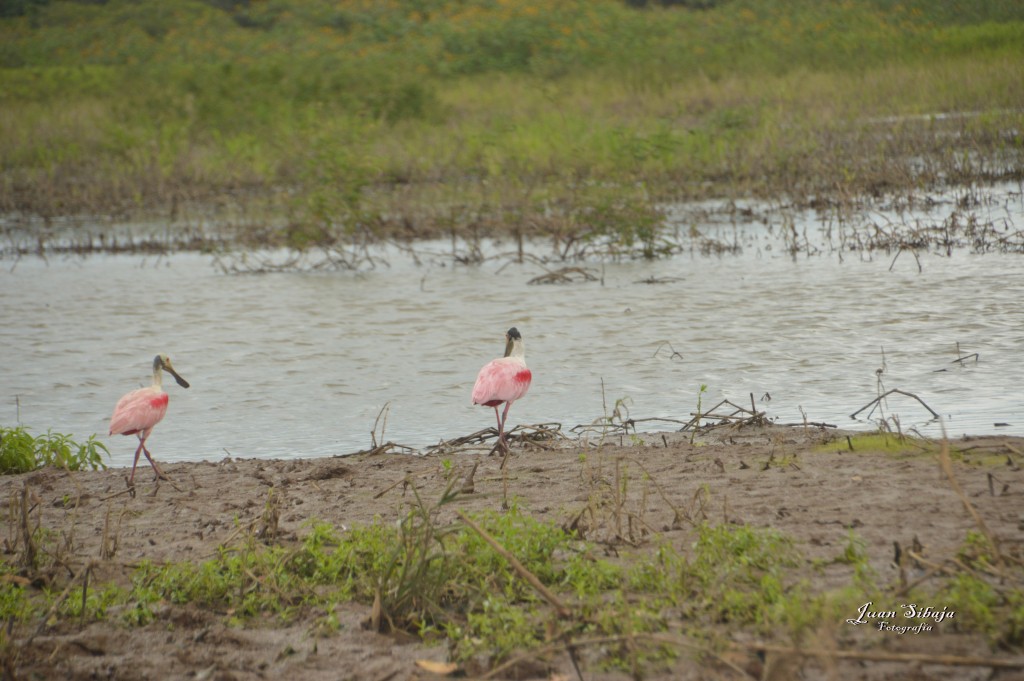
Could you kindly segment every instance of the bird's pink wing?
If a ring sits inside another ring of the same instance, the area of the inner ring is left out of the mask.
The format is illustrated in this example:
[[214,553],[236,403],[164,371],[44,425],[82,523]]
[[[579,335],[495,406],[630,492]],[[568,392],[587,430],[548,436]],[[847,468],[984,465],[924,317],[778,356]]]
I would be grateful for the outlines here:
[[512,402],[521,398],[527,393],[532,379],[532,375],[528,367],[521,360],[514,358],[498,358],[490,362],[481,369],[473,389],[472,396],[473,403],[494,406],[503,402]]
[[110,434],[122,434],[129,435],[150,430],[163,418],[167,410],[169,398],[163,391],[148,387],[133,391],[125,395],[118,401],[110,422]]

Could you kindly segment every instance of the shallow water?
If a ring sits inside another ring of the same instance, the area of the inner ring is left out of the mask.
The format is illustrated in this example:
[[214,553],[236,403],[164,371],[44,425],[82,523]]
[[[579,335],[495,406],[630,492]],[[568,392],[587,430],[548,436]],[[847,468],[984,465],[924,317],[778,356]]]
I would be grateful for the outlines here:
[[[9,261],[0,275],[0,425],[24,424],[34,432],[51,429],[81,438],[98,432],[111,449],[113,465],[130,465],[136,439],[106,436],[109,416],[120,394],[147,383],[153,354],[166,351],[193,387],[185,391],[166,378],[171,408],[148,442],[158,461],[215,460],[224,457],[312,457],[347,453],[369,447],[376,417],[389,404],[383,439],[419,448],[494,425],[493,410],[470,405],[469,394],[479,366],[502,352],[507,327],[521,330],[535,381],[528,395],[511,409],[509,424],[559,422],[565,428],[594,421],[623,400],[633,418],[689,419],[703,383],[705,409],[724,398],[749,406],[751,396],[779,423],[810,421],[864,429],[877,427],[878,410],[867,421],[849,418],[878,394],[877,370],[886,359],[882,385],[916,394],[941,415],[950,434],[1024,434],[1024,257],[1018,254],[920,253],[920,270],[913,256],[835,254],[789,257],[764,234],[744,232],[742,253],[720,257],[685,254],[659,261],[590,264],[599,281],[545,286],[527,284],[543,267],[497,259],[478,266],[424,265],[397,251],[381,253],[390,264],[369,271],[226,276],[213,265],[210,256],[183,253],[163,258],[106,255]],[[916,400],[893,395],[883,415],[897,414],[903,427],[938,436],[939,426]],[[666,430],[676,425],[642,421],[640,430]],[[980,354],[978,362],[954,363],[959,352]],[[422,244],[423,250],[442,250],[443,244]],[[1021,212],[1009,217],[1024,225]]]

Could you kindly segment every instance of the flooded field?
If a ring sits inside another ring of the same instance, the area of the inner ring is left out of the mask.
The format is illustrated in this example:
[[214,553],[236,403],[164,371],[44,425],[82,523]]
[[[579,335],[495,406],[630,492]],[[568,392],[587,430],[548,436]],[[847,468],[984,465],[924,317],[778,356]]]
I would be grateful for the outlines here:
[[[109,443],[114,465],[130,465],[135,440],[105,436],[112,408],[121,394],[148,382],[152,357],[165,351],[193,388],[165,384],[171,400],[168,414],[148,443],[158,460],[167,462],[242,457],[317,457],[367,449],[378,414],[377,439],[421,448],[493,425],[493,411],[471,405],[469,395],[478,367],[503,351],[505,330],[514,325],[522,332],[534,380],[530,393],[510,410],[509,425],[558,422],[566,429],[618,412],[633,418],[689,420],[700,399],[704,410],[725,398],[748,407],[751,400],[779,423],[818,422],[846,428],[877,429],[879,418],[897,416],[901,428],[937,436],[941,427],[922,403],[895,393],[878,409],[850,417],[886,389],[910,392],[940,414],[950,434],[1024,434],[1024,262],[1017,252],[988,252],[964,243],[947,249],[922,242],[903,249],[869,248],[865,239],[900,223],[913,229],[944,224],[952,211],[1012,237],[1024,224],[1019,188],[1009,187],[998,200],[892,209],[872,217],[877,228],[852,228],[812,213],[760,220],[755,206],[744,220],[690,211],[678,221],[689,233],[672,257],[656,260],[590,260],[568,263],[515,260],[513,243],[485,243],[483,263],[458,265],[449,242],[374,247],[374,266],[355,271],[293,271],[258,274],[224,273],[239,258],[183,252],[165,256],[93,254],[10,257],[0,273],[1,423],[86,436],[97,432]],[[530,281],[567,265],[581,269],[568,284],[540,285]],[[639,421],[639,431],[676,430],[678,422]],[[539,242],[529,248],[544,254],[551,246]]]

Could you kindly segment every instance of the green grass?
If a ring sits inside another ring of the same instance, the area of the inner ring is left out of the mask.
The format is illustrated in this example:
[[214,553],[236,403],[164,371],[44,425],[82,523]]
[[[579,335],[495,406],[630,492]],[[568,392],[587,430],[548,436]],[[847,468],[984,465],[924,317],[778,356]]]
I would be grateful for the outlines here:
[[[941,443],[918,437],[909,436],[887,431],[878,431],[855,434],[815,446],[814,451],[862,454],[881,453],[896,457],[905,457],[936,456],[941,450]],[[950,453],[951,460],[965,464],[985,468],[997,468],[1006,465],[1006,455],[985,450],[977,451],[964,451],[951,446]]]
[[[324,523],[311,523],[304,538],[293,546],[267,545],[250,536],[205,561],[155,564],[146,560],[132,569],[129,584],[75,582],[68,590],[57,584],[38,592],[25,580],[0,581],[0,616],[12,626],[33,627],[45,611],[54,625],[62,618],[84,623],[115,618],[124,626],[146,626],[167,617],[168,606],[189,605],[219,616],[232,626],[247,627],[270,621],[286,623],[301,617],[323,636],[337,629],[333,611],[337,603],[356,601],[377,615],[381,629],[405,629],[427,640],[448,639],[454,659],[466,664],[496,665],[521,651],[544,648],[554,635],[569,638],[604,637],[610,641],[602,658],[605,665],[635,670],[662,664],[678,654],[670,645],[643,636],[675,633],[677,620],[695,633],[719,625],[750,627],[762,632],[810,626],[795,615],[811,595],[787,574],[802,561],[791,541],[776,532],[745,527],[700,526],[688,551],[663,545],[651,552],[638,551],[621,562],[607,559],[598,545],[582,540],[553,523],[538,521],[514,507],[506,513],[485,512],[473,515],[474,522],[569,606],[571,617],[557,618],[544,598],[478,533],[462,523],[441,523],[436,516],[454,497],[448,492],[429,505],[418,499],[401,523],[365,525],[341,532]],[[37,536],[34,553],[59,562],[58,552],[47,545],[58,540]]]
[[[429,526],[420,508],[412,511],[399,527],[375,525],[338,534],[326,525],[315,525],[300,547],[290,550],[249,542],[201,564],[142,565],[134,574],[132,588],[114,597],[103,591],[90,602],[88,617],[100,617],[113,601],[121,601],[123,622],[134,626],[154,621],[157,603],[192,604],[219,613],[238,627],[268,614],[285,622],[308,609],[328,614],[333,603],[355,599],[369,606],[379,595],[387,625],[420,633],[426,639],[448,636],[456,658],[463,662],[484,654],[492,665],[517,651],[545,646],[553,620],[543,600],[481,537],[462,526]],[[628,567],[610,563],[594,545],[579,540],[553,524],[538,522],[514,509],[506,514],[482,513],[475,520],[544,584],[564,595],[578,616],[560,625],[566,635],[622,636],[669,631],[666,609],[676,610],[695,629],[722,624],[751,626],[764,633],[796,620],[794,608],[809,597],[805,589],[790,586],[785,573],[799,563],[799,554],[785,537],[773,532],[744,527],[700,527],[691,557],[664,546],[652,558],[638,554]],[[638,652],[625,645],[606,661],[615,666],[631,666],[630,654],[658,660],[666,653],[656,646]],[[80,591],[68,598],[67,616],[80,616]],[[623,596],[622,583],[630,585]]]
[[107,447],[92,435],[84,442],[80,443],[73,440],[71,436],[50,431],[38,436],[33,436],[21,426],[11,428],[0,428],[0,474],[19,473],[28,472],[44,466],[53,466],[69,470],[102,469],[106,467],[103,461],[103,455],[110,456]]
[[[970,531],[967,535],[957,556],[964,569],[954,574],[938,591],[943,605],[956,613],[956,625],[959,631],[976,631],[984,634],[991,645],[1006,648],[1020,648],[1024,642],[1024,593],[1019,580],[1019,562],[1012,567],[993,568],[998,561],[988,540],[978,532]],[[1006,580],[1006,574],[1015,575],[1017,579]]]
[[896,433],[880,431],[851,435],[816,447],[817,451],[864,452],[878,452],[890,454],[918,454],[929,453],[936,454],[939,450],[939,445],[922,439],[909,436],[902,436]]
[[[19,570],[5,560],[0,565],[0,616],[6,623],[0,653],[16,656],[11,644],[47,618],[48,626],[84,626],[94,621],[115,620],[123,626],[144,626],[173,619],[176,605],[198,608],[235,627],[258,627],[268,623],[306,622],[315,636],[331,636],[338,628],[336,605],[355,601],[382,627],[411,631],[426,641],[447,641],[451,658],[467,669],[489,669],[522,654],[564,647],[566,641],[602,641],[596,664],[640,676],[666,666],[687,648],[712,654],[741,631],[763,640],[799,643],[849,617],[866,601],[888,602],[888,589],[871,569],[864,544],[853,532],[829,569],[851,570],[850,586],[833,591],[812,587],[813,575],[827,566],[808,560],[794,540],[774,530],[741,525],[698,524],[682,547],[658,540],[609,558],[605,546],[584,540],[553,523],[538,521],[517,507],[505,513],[480,512],[470,518],[564,603],[569,615],[560,617],[548,601],[476,531],[460,521],[444,522],[439,519],[454,497],[449,490],[430,504],[417,497],[401,523],[375,523],[341,531],[325,523],[311,522],[300,541],[267,545],[251,534],[207,560],[133,566],[127,583],[73,580],[66,589],[59,581],[35,586],[19,573],[62,565],[54,535],[37,534],[36,551],[56,562]],[[933,626],[984,634],[993,646],[1019,648],[1024,630],[1024,601],[1019,567],[1006,566],[997,576],[992,548],[982,536],[970,533],[957,555],[961,568],[940,576],[901,597],[901,602],[938,603],[956,614],[940,623],[922,620]]]
[[[618,248],[652,258],[660,253],[660,202],[687,198],[787,195],[803,201],[823,191],[841,197],[879,191],[913,191],[942,181],[1004,177],[1020,164],[1023,115],[1024,9],[1016,2],[890,2],[836,3],[733,0],[697,12],[684,7],[635,9],[614,0],[537,4],[521,0],[452,2],[382,3],[363,0],[237,4],[180,0],[173,2],[113,0],[100,4],[63,1],[22,3],[22,15],[0,17],[0,209],[40,216],[170,214],[188,223],[216,202],[242,238],[302,248],[397,233],[428,237],[453,231],[518,232],[612,241]],[[944,122],[872,122],[883,118],[963,111],[983,114]],[[968,149],[979,161],[961,165]]]

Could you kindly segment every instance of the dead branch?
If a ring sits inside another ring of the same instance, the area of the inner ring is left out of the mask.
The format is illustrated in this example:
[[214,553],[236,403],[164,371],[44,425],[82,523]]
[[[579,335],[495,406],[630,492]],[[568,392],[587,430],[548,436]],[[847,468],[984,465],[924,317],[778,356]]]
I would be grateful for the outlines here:
[[[517,425],[505,435],[509,441],[516,440],[523,444],[536,444],[540,442],[558,439],[559,438],[569,440],[561,431],[562,425],[556,422],[549,422],[540,424],[526,425]],[[492,426],[470,434],[447,440],[441,440],[438,444],[429,446],[425,449],[426,453],[454,452],[468,445],[478,445],[486,443],[489,439],[498,439],[498,430]],[[490,453],[495,453],[497,448],[493,448]]]
[[542,275],[535,277],[527,282],[528,285],[545,284],[559,284],[572,283],[575,281],[597,281],[599,278],[592,274],[586,269],[578,267],[564,267],[558,270],[549,271]]
[[412,483],[408,475],[404,477],[375,494],[373,498],[377,499],[381,497],[388,492],[400,485],[408,485]]
[[[680,431],[686,431],[692,428],[695,431],[701,430],[705,431],[722,426],[729,425],[738,427],[743,426],[756,426],[765,425],[768,421],[765,412],[754,409],[753,395],[751,393],[751,408],[749,409],[724,399],[708,410],[703,412],[690,412],[691,418]],[[726,412],[717,412],[722,406],[733,410]],[[716,423],[706,423],[710,421],[719,421]],[[701,421],[706,421],[702,426]]]
[[663,347],[667,345],[672,354],[669,355],[669,359],[672,360],[677,358],[681,360],[683,359],[683,355],[674,349],[673,345],[668,341],[661,341],[652,356],[652,358],[658,357],[658,354]]
[[369,456],[379,455],[389,453],[400,452],[409,454],[413,454],[418,451],[413,447],[388,441],[388,442],[375,446],[370,449],[357,451],[350,454],[352,456],[364,455]]
[[934,418],[940,418],[940,415],[924,402],[921,398],[914,394],[897,389],[892,389],[877,397],[860,409],[850,415],[851,418],[856,418],[857,415],[869,407],[879,404],[885,397],[894,393],[913,398],[916,400],[930,412]]

